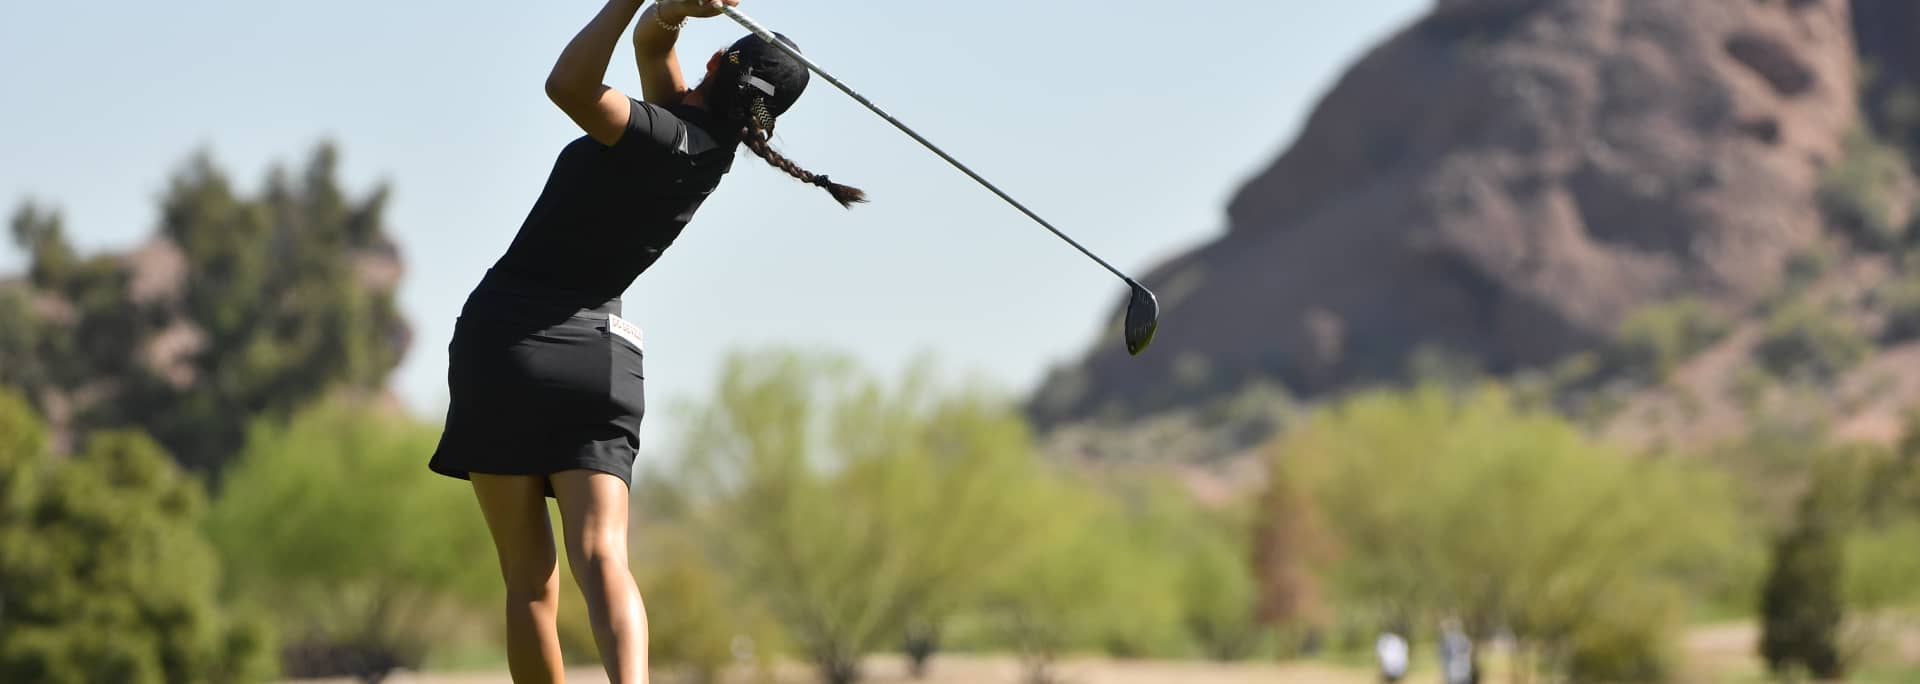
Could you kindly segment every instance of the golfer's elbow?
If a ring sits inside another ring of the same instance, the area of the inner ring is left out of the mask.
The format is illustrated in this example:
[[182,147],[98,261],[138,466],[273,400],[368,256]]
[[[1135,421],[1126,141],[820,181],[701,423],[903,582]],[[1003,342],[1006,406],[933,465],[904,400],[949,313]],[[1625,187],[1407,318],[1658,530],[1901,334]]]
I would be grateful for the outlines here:
[[546,79],[544,88],[548,99],[564,110],[589,105],[597,99],[599,89],[602,84],[596,82],[585,86],[567,78],[561,73],[555,72]]
[[557,73],[548,77],[544,85],[544,91],[549,100],[555,104],[564,107],[572,100],[577,100],[578,96],[573,94],[578,90],[572,87]]

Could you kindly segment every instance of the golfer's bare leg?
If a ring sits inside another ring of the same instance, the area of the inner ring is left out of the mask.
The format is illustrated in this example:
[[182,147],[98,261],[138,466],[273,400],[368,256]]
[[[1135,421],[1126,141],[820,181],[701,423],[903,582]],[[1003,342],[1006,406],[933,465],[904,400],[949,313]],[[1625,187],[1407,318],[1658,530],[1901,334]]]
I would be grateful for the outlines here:
[[506,589],[506,617],[509,667],[514,684],[560,684],[565,680],[557,623],[559,590],[556,555],[545,496],[545,479],[538,476],[495,476],[472,474],[472,482],[497,550]]
[[572,571],[585,597],[597,646],[612,684],[644,684],[647,680],[647,626],[643,603],[629,567],[627,542],[630,493],[626,483],[614,475],[577,469],[550,476],[562,514],[563,534]]

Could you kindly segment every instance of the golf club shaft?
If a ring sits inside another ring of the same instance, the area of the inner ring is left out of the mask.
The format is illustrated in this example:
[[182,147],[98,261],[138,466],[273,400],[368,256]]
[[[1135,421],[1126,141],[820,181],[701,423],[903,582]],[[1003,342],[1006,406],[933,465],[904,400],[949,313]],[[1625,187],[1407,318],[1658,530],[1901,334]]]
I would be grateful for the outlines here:
[[915,140],[1069,244],[1129,284],[1136,284],[1133,279],[1085,247],[991,182],[885,111],[804,55],[776,37],[774,33],[731,6],[722,8],[725,14],[759,37],[780,49]]

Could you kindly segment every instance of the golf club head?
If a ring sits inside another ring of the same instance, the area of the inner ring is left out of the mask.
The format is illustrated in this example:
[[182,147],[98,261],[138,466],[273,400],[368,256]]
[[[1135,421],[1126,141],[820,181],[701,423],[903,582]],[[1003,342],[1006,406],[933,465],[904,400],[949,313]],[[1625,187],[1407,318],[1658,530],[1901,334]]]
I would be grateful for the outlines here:
[[1131,296],[1126,315],[1124,332],[1127,349],[1132,356],[1139,356],[1151,343],[1156,333],[1160,311],[1157,297],[1148,289],[1137,282],[1129,280]]

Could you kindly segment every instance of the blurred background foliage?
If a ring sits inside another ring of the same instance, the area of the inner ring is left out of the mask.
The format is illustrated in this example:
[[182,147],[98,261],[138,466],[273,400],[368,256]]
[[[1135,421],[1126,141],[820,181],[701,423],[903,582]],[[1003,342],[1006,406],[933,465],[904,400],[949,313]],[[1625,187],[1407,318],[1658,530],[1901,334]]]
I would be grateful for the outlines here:
[[1492,387],[1460,393],[1428,386],[1411,392],[1359,396],[1323,414],[1276,445],[1274,486],[1287,488],[1315,508],[1318,527],[1301,536],[1323,535],[1334,549],[1320,570],[1336,600],[1394,623],[1424,625],[1457,615],[1478,634],[1511,633],[1522,656],[1578,682],[1653,679],[1672,670],[1665,649],[1686,615],[1676,595],[1691,594],[1700,610],[1740,603],[1750,595],[1761,559],[1743,544],[1740,517],[1723,477],[1671,458],[1628,455],[1595,443],[1557,415],[1517,408],[1509,393]]
[[222,492],[203,524],[228,569],[228,596],[238,604],[272,617],[281,642],[283,662],[288,676],[330,675],[344,668],[369,680],[399,668],[418,669],[437,643],[458,637],[490,612],[474,608],[485,603],[498,577],[486,528],[472,524],[478,509],[465,488],[447,486],[442,477],[422,467],[421,454],[431,454],[440,435],[433,427],[338,399],[318,403],[283,421],[259,421],[223,479]]
[[[1725,316],[1684,298],[1628,318],[1613,349],[1535,380],[1499,380],[1440,350],[1414,360],[1416,382],[1309,404],[1261,383],[1183,414],[1110,430],[1077,425],[1037,434],[1014,396],[943,377],[931,359],[889,377],[835,352],[773,348],[737,352],[704,395],[660,413],[682,429],[674,448],[637,477],[633,561],[651,610],[654,662],[692,682],[767,680],[795,660],[831,684],[869,679],[874,654],[897,654],[913,677],[937,674],[944,653],[1001,653],[1016,658],[1025,682],[1063,681],[1073,659],[1250,661],[1315,657],[1352,668],[1380,629],[1398,629],[1429,645],[1441,620],[1458,619],[1516,681],[1691,681],[1703,673],[1683,649],[1689,629],[1730,621],[1758,626],[1754,654],[1779,672],[1830,676],[1900,667],[1920,602],[1920,430],[1887,447],[1830,440],[1817,419],[1756,422],[1747,437],[1706,448],[1628,447],[1600,439],[1575,407],[1598,367],[1654,385],[1731,333]],[[335,153],[323,147],[297,178],[276,171],[259,198],[241,198],[203,157],[186,165],[162,202],[165,240],[128,257],[82,257],[66,243],[58,213],[29,204],[14,215],[14,238],[33,255],[27,276],[0,288],[0,560],[0,682],[236,682],[329,675],[377,682],[399,671],[499,667],[498,583],[492,550],[468,490],[425,469],[438,427],[409,417],[378,390],[406,335],[393,310],[379,216],[384,190],[351,201],[332,179]],[[1817,386],[1859,362],[1866,336],[1807,297],[1783,298],[1756,336],[1767,384]],[[577,588],[563,591],[562,642],[575,664],[596,657]],[[1240,444],[1258,444],[1240,471],[1216,454]]]
[[12,215],[11,232],[15,244],[32,258],[25,281],[0,283],[0,384],[19,387],[50,419],[62,437],[104,428],[135,427],[153,436],[189,469],[212,475],[238,451],[254,416],[287,417],[291,412],[336,390],[378,393],[405,350],[408,334],[393,301],[401,272],[398,254],[382,223],[388,190],[380,188],[359,199],[348,196],[338,181],[338,152],[322,144],[297,174],[276,166],[256,197],[244,197],[205,154],[195,156],[174,173],[161,200],[157,238],[125,255],[81,256],[72,248],[60,212],[27,202]]
[[207,506],[203,486],[186,474],[150,439],[133,432],[102,432],[89,436],[82,452],[61,460],[50,460],[43,421],[15,392],[0,392],[0,563],[0,681],[60,684],[100,682],[252,682],[273,671],[265,628],[222,602],[218,594],[222,577],[220,558],[198,528]]

